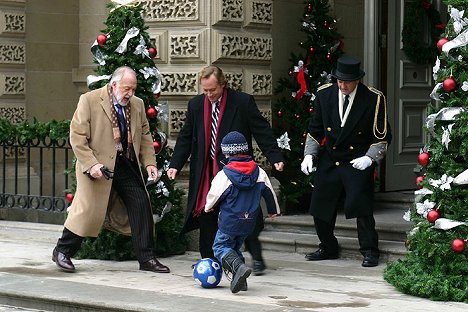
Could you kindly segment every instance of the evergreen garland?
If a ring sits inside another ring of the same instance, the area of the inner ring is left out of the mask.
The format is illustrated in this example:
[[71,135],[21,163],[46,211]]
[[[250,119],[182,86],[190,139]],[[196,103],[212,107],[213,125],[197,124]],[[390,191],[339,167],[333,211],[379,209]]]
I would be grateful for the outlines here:
[[[444,30],[444,25],[441,23],[440,14],[429,0],[413,0],[412,2],[405,4],[405,9],[402,36],[403,51],[410,61],[417,64],[432,64],[435,60],[438,52],[436,44]],[[429,23],[429,42],[424,42],[425,32],[425,27]],[[425,21],[427,17],[428,23]]]

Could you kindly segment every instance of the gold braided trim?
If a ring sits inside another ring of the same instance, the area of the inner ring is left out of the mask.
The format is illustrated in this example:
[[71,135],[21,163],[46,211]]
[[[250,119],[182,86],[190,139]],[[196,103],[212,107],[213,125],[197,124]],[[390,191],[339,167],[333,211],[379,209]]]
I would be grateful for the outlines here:
[[[373,131],[374,136],[378,139],[381,140],[385,138],[387,133],[387,108],[386,99],[382,92],[372,87],[368,87],[369,90],[377,94],[377,100],[375,114],[374,118]],[[380,100],[382,96],[384,99],[384,127],[383,131],[380,131],[377,124],[380,105]]]
[[310,133],[307,133],[307,136],[313,140],[320,146],[320,144],[315,138],[310,135]]
[[319,87],[318,87],[317,91],[319,91],[323,89],[327,88],[333,85],[332,83],[328,83],[323,85]]

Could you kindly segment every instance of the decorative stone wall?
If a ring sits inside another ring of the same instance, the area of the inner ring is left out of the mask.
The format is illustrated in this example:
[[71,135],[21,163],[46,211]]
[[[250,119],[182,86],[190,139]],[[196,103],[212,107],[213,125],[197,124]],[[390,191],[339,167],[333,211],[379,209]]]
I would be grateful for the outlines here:
[[[162,89],[160,101],[169,103],[169,120],[165,129],[169,135],[169,145],[173,146],[185,119],[187,101],[192,97],[202,92],[198,80],[198,73],[204,66],[215,64],[223,68],[230,87],[252,94],[255,98],[260,110],[271,123],[271,112],[272,80],[271,67],[273,48],[273,41],[271,35],[271,28],[273,20],[273,0],[147,0],[138,2],[144,7],[145,19],[149,27],[148,31],[158,52],[156,63],[162,75]],[[255,155],[263,166],[269,166],[259,149],[255,147]]]
[[26,25],[25,0],[13,0],[9,1],[2,1],[2,5],[0,8],[0,118],[7,118],[13,122],[18,123],[24,120],[26,116],[25,104],[26,82],[25,74],[26,56],[26,42],[25,44]]

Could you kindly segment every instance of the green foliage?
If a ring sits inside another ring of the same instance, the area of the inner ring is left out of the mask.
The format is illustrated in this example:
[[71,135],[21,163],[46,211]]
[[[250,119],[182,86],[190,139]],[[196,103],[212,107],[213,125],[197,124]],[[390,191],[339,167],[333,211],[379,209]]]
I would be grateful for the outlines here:
[[[342,48],[341,36],[336,30],[336,22],[333,17],[328,15],[330,8],[327,0],[308,0],[304,8],[304,13],[301,19],[301,30],[306,36],[299,44],[304,51],[298,55],[292,53],[290,58],[291,66],[287,77],[280,78],[275,89],[277,99],[273,106],[273,110],[275,114],[274,131],[277,138],[287,131],[291,150],[283,150],[287,166],[284,172],[280,173],[275,172],[275,176],[281,184],[279,196],[282,206],[288,203],[297,203],[299,198],[311,193],[311,183],[314,175],[305,176],[300,170],[304,150],[304,146],[309,120],[313,113],[313,102],[317,88],[331,79],[329,75],[337,60],[343,53]],[[307,91],[303,96],[295,96],[300,88],[300,83],[298,79],[298,62],[303,61]]]
[[[134,69],[137,74],[137,87],[135,95],[144,100],[146,109],[153,107],[157,108],[159,94],[153,94],[154,88],[160,81],[159,70],[156,75],[145,76],[140,70],[147,68],[157,69],[152,58],[144,55],[134,53],[142,37],[148,50],[151,46],[151,42],[143,16],[141,6],[121,6],[117,8],[114,3],[108,3],[110,12],[105,22],[106,28],[101,31],[108,36],[104,45],[98,47],[100,53],[104,56],[105,64],[97,66],[96,72],[97,76],[110,75],[117,68],[125,65]],[[148,118],[153,140],[160,142],[162,148],[157,154],[157,169],[164,169],[161,173],[159,183],[147,187],[154,215],[161,215],[161,211],[168,203],[172,204],[172,208],[155,227],[155,251],[158,256],[166,256],[185,252],[187,244],[187,238],[179,234],[183,225],[184,217],[181,202],[184,191],[175,188],[175,182],[167,178],[166,171],[167,163],[170,158],[169,149],[166,145],[166,136],[159,128],[159,118]],[[103,229],[96,239],[85,239],[78,255],[82,258],[93,258],[119,260],[135,259],[130,238]],[[127,41],[127,50],[121,54],[115,51],[124,38],[128,30],[133,27],[139,28],[139,34]],[[104,86],[109,81],[104,79],[93,83],[88,87],[95,89]],[[95,57],[95,63],[100,64]],[[147,170],[142,170],[145,176]]]
[[47,139],[56,141],[68,139],[70,121],[68,120],[58,121],[54,120],[47,122],[38,122],[35,118],[33,122],[23,121],[17,124],[11,123],[8,119],[2,118],[0,120],[0,142],[5,143],[9,143],[17,141],[20,142],[43,141]]
[[[431,299],[439,301],[451,301],[468,302],[468,284],[467,279],[468,271],[466,267],[455,269],[455,271],[461,271],[460,275],[454,273],[451,269],[452,266],[444,266],[442,260],[434,263],[421,262],[422,257],[411,252],[404,261],[399,260],[391,263],[384,269],[384,276],[385,280],[392,284],[399,290],[407,294]],[[455,260],[460,263],[468,260],[461,255],[455,255]],[[453,252],[451,252],[449,257],[453,257]]]
[[[431,193],[421,195],[417,195],[415,204],[410,211],[410,219],[413,224],[413,228],[408,235],[408,245],[409,253],[404,260],[391,263],[385,270],[384,276],[387,281],[403,292],[417,296],[426,297],[435,300],[468,302],[468,245],[462,250],[453,250],[452,243],[455,239],[468,240],[468,211],[467,207],[468,189],[467,185],[450,183],[450,188],[440,187],[443,177],[454,178],[468,169],[468,99],[465,92],[461,87],[463,82],[468,80],[468,50],[466,46],[451,49],[448,54],[442,53],[438,56],[440,60],[440,69],[436,72],[437,82],[441,83],[452,75],[458,86],[452,91],[439,90],[439,97],[441,101],[428,107],[428,115],[438,113],[442,109],[452,107],[463,107],[465,111],[451,118],[436,119],[434,126],[426,129],[430,136],[430,143],[425,148],[430,155],[430,162],[426,167],[422,167],[421,173],[425,176],[421,185]],[[465,223],[445,230],[434,228],[434,224],[427,220],[427,212],[424,208],[423,202],[434,204],[432,210],[436,209],[440,217],[437,222],[446,219]],[[468,0],[446,0],[447,4],[461,11],[468,7]],[[447,25],[444,36],[451,40],[458,36],[454,29],[452,18]],[[448,134],[449,124],[452,131]],[[447,133],[450,141],[447,140]]]

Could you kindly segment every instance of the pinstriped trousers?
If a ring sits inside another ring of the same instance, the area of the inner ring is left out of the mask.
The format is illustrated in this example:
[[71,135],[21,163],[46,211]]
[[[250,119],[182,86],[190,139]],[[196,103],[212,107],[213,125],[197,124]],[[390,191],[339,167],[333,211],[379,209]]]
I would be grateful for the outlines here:
[[[122,155],[118,155],[116,160],[112,187],[119,195],[123,201],[127,209],[132,235],[132,242],[135,254],[139,262],[143,263],[155,257],[153,248],[154,244],[154,225],[151,207],[145,188],[145,184],[141,177],[137,162],[132,162]],[[64,228],[62,236],[58,241],[57,246],[57,250],[72,258],[80,248],[83,238]]]

